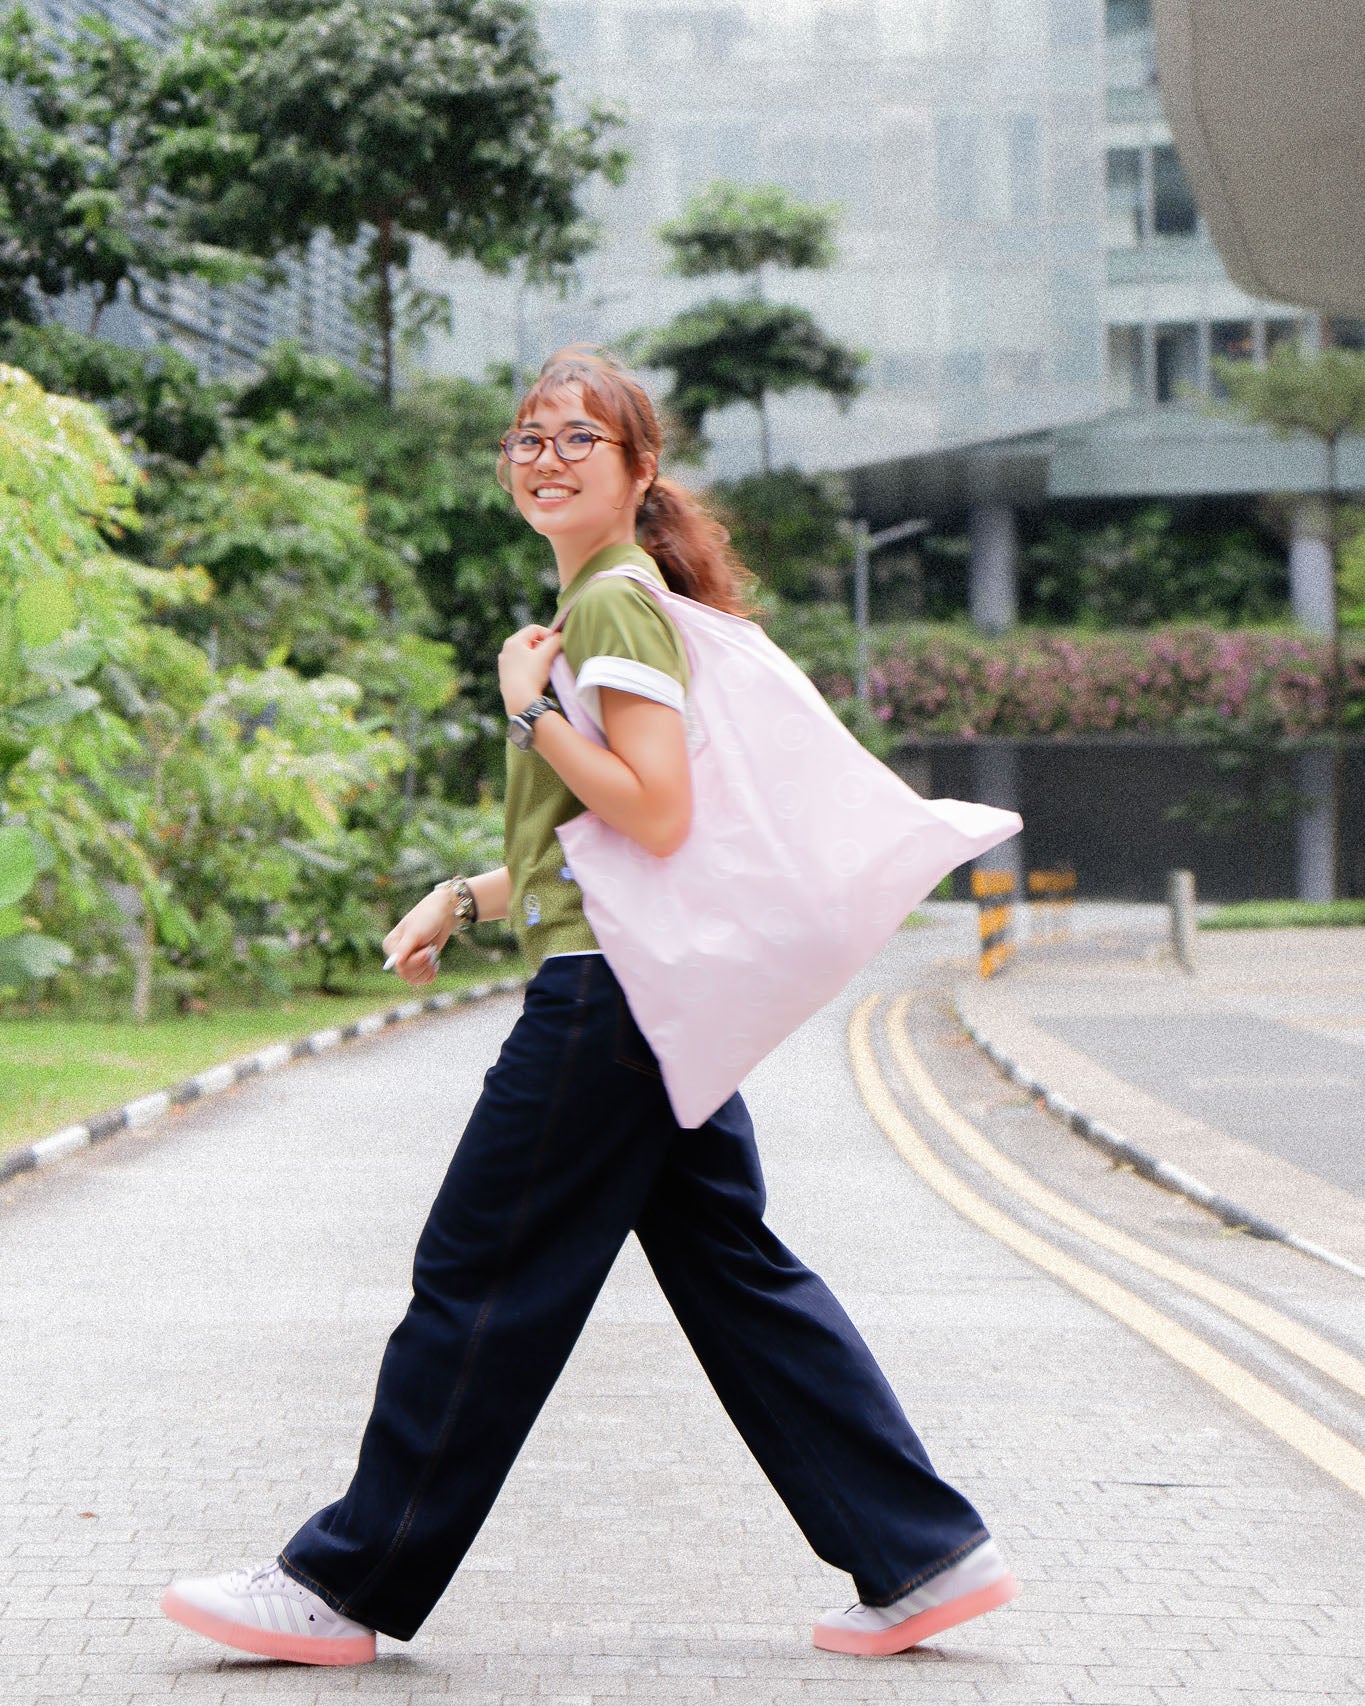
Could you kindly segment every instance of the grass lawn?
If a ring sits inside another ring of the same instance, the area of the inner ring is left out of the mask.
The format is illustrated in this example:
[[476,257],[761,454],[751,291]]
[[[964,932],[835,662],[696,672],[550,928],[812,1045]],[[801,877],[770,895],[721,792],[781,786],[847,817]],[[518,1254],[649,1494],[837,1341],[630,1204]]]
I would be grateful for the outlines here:
[[1327,902],[1313,902],[1293,900],[1253,901],[1229,904],[1199,922],[1199,928],[1206,930],[1316,926],[1365,926],[1365,900],[1342,900]]
[[392,973],[371,972],[347,981],[346,993],[328,997],[303,989],[275,1003],[255,1006],[216,1003],[208,1013],[157,1015],[144,1024],[93,1013],[57,1012],[0,1016],[0,1152],[34,1140],[139,1096],[168,1087],[214,1064],[227,1061],[271,1043],[292,1039],[415,999],[526,973],[519,954],[496,961],[471,960],[416,991]]

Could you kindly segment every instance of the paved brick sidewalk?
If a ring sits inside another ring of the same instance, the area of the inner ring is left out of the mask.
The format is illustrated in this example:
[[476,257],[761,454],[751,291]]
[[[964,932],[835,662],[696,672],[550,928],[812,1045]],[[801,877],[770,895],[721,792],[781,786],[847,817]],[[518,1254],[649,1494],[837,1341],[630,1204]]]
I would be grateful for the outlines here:
[[1149,1347],[960,1220],[901,1164],[855,1095],[844,1036],[849,1009],[869,990],[899,993],[931,956],[970,953],[970,917],[898,938],[872,969],[765,1062],[746,1085],[768,1171],[772,1224],[831,1283],[869,1339],[940,1466],[976,1498],[1023,1581],[1022,1601],[908,1656],[866,1662],[819,1653],[808,1644],[811,1615],[852,1597],[845,1580],[815,1559],[738,1441],[631,1244],[463,1570],[413,1643],[382,1642],[375,1666],[331,1673],[233,1657],[159,1619],[155,1600],[168,1577],[261,1559],[348,1479],[385,1337],[405,1306],[412,1248],[448,1155],[518,1007],[513,997],[309,1061],[8,1187],[0,1213],[0,1303],[7,1326],[0,1452],[0,1699],[9,1705],[258,1699],[497,1703],[874,1702],[1247,1706],[1273,1699],[1358,1700],[1363,1689],[1361,1512],[1345,1493]]

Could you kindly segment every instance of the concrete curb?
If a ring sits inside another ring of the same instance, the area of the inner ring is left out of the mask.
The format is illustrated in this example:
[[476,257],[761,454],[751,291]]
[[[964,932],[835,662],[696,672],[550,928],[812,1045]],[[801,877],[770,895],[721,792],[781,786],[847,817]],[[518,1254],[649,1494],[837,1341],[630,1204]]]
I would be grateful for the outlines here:
[[965,1016],[956,998],[952,1004],[959,1023],[981,1051],[1012,1081],[1031,1094],[1041,1098],[1048,1110],[1081,1138],[1149,1180],[1176,1193],[1208,1211],[1229,1227],[1260,1239],[1278,1242],[1363,1280],[1365,1269],[1348,1259],[1272,1223],[1234,1203],[1182,1169],[1161,1160],[1103,1122],[1094,1119],[1030,1075]]
[[237,1060],[215,1065],[172,1087],[149,1093],[0,1157],[0,1185],[14,1176],[41,1168],[69,1154],[101,1142],[124,1130],[143,1126],[171,1108],[221,1093],[242,1081],[289,1064],[293,1060],[314,1055],[419,1016],[525,988],[526,978],[509,977],[455,991],[445,991],[383,1011],[367,1014],[343,1026],[325,1029],[294,1040],[270,1045]]

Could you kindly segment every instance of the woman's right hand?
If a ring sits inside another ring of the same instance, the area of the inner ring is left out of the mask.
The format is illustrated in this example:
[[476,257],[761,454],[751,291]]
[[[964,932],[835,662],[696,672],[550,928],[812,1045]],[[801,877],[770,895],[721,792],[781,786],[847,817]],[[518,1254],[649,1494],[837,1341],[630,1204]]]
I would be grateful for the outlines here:
[[382,945],[386,958],[394,961],[390,968],[413,987],[419,987],[434,980],[440,952],[451,935],[453,921],[451,904],[445,893],[431,893],[418,902],[383,939]]

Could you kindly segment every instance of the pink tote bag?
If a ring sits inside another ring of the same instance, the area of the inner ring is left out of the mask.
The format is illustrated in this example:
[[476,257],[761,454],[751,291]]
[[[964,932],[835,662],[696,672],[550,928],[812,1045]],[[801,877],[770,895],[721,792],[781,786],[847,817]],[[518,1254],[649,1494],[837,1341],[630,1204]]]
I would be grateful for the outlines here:
[[[758,625],[663,588],[626,565],[592,577],[626,576],[646,587],[676,624],[692,667],[686,717],[693,795],[693,823],[686,843],[670,857],[657,858],[588,810],[557,829],[568,865],[583,894],[585,915],[659,1064],[674,1115],[686,1129],[704,1124],[773,1048],[834,996],[883,948],[908,914],[952,870],[1021,830],[1020,815],[981,804],[921,798],[847,731],[809,680]],[[561,652],[552,663],[551,683],[571,725],[600,746],[607,740],[576,696],[573,671]]]

